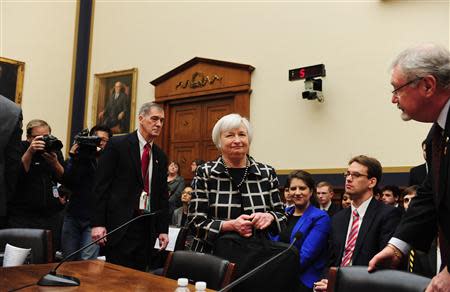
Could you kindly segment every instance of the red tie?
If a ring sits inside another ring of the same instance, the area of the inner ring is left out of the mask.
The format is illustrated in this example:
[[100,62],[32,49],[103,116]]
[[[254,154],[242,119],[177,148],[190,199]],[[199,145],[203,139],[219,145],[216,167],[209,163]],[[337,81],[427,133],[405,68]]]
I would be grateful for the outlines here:
[[359,228],[359,215],[356,209],[352,212],[353,218],[352,226],[348,236],[347,241],[345,248],[344,253],[341,264],[342,268],[343,267],[350,265],[352,258],[356,242],[358,236]]
[[149,191],[149,170],[148,172],[149,166],[151,149],[151,145],[147,143],[144,147],[144,148],[141,160],[141,168],[144,185],[144,190],[148,195]]

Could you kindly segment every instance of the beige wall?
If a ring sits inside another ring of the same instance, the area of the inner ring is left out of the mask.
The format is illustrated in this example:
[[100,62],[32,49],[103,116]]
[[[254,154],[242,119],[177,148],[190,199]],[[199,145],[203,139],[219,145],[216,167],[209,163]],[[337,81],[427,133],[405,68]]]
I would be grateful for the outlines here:
[[61,1],[52,3],[48,1],[29,1],[25,2],[4,1],[0,2],[0,56],[25,62],[24,84],[22,104],[24,127],[29,120],[37,118],[46,120],[52,126],[52,133],[64,142],[66,141],[72,70],[72,62],[74,43],[74,32],[76,12],[76,1]]
[[[137,106],[155,97],[150,81],[196,56],[249,64],[255,67],[252,80],[251,119],[256,131],[251,154],[258,160],[267,162],[279,169],[302,168],[341,168],[352,155],[364,153],[378,157],[385,166],[415,165],[421,162],[420,143],[430,126],[414,122],[405,123],[400,120],[398,111],[390,102],[389,63],[400,50],[417,42],[430,41],[449,45],[449,3],[442,1],[331,1],[265,2],[217,3],[181,1],[177,2],[103,1],[97,0],[95,6],[87,125],[92,127],[90,107],[92,103],[94,74],[138,67]],[[43,117],[51,123],[55,134],[66,142],[76,6],[76,2],[27,2],[19,3],[2,1],[1,18],[2,56],[26,62],[23,104],[25,122],[34,117]],[[323,78],[325,103],[302,100],[303,81],[289,82],[286,75],[289,69],[324,62],[328,76]]]
[[[378,157],[385,166],[403,166],[421,163],[420,143],[430,126],[413,122],[405,123],[400,120],[398,110],[390,103],[389,64],[394,55],[407,46],[418,42],[431,41],[449,45],[449,3],[438,1],[409,2],[405,1],[362,1],[358,2],[332,1],[304,1],[296,3],[182,3],[135,3],[96,1],[92,72],[98,73],[135,67],[139,68],[137,106],[154,97],[153,88],[148,82],[196,56],[250,64],[256,68],[253,74],[251,104],[251,120],[256,130],[251,155],[280,169],[301,168],[328,168],[343,167],[352,155],[364,153]],[[302,100],[303,81],[289,82],[287,76],[288,69],[320,63],[326,64],[327,76],[323,79],[325,103]]]

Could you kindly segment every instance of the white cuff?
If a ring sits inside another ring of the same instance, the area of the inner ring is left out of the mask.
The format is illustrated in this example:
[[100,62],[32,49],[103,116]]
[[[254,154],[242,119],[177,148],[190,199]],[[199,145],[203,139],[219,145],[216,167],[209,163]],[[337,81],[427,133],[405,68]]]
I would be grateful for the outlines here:
[[388,243],[393,245],[400,250],[403,254],[403,255],[407,255],[409,252],[411,248],[411,246],[407,243],[397,238],[393,237],[389,240],[389,242]]

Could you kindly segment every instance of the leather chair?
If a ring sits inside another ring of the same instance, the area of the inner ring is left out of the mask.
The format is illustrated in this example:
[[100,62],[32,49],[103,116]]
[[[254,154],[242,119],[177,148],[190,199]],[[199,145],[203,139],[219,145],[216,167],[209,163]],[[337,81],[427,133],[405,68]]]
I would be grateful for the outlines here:
[[30,263],[33,264],[49,263],[54,261],[54,256],[52,248],[52,234],[50,230],[37,229],[19,228],[11,228],[9,229],[4,229],[0,230],[0,250],[4,251],[4,249],[7,243],[14,246],[22,248],[31,248],[31,254]]
[[198,281],[206,281],[208,289],[218,290],[224,287],[230,283],[234,274],[235,264],[220,258],[213,255],[189,251],[178,250],[180,251],[170,252],[168,256],[164,267],[163,276],[173,279],[184,278],[188,278],[191,283]]
[[368,273],[367,266],[354,266],[350,267],[337,268],[333,267],[329,269],[327,292],[354,292],[358,291],[371,292],[423,292],[431,280],[432,279],[421,276],[403,271],[393,270],[378,270],[372,273]]

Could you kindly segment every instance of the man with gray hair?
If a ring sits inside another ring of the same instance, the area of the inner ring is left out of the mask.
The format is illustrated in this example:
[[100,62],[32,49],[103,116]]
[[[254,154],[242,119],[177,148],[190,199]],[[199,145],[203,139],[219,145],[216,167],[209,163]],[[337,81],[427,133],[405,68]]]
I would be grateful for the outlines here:
[[424,44],[404,50],[394,61],[392,67],[391,84],[394,89],[392,93],[392,101],[401,111],[401,118],[406,121],[412,119],[421,122],[434,123],[427,137],[427,162],[429,171],[425,180],[417,191],[417,196],[412,201],[393,237],[385,248],[372,259],[369,264],[369,271],[373,271],[377,265],[397,266],[406,256],[411,247],[427,252],[433,240],[438,233],[442,259],[441,272],[433,278],[426,291],[450,291],[450,274],[448,270],[450,234],[450,161],[447,149],[449,145],[450,129],[449,109],[450,105],[450,52],[446,48],[432,44]]
[[21,153],[22,117],[22,112],[19,106],[0,94],[0,229],[5,228],[7,223],[6,215],[7,211],[7,200],[13,195],[19,169],[21,158]]
[[166,154],[153,142],[161,133],[164,120],[164,110],[160,105],[149,102],[141,106],[138,117],[139,125],[138,130],[126,135],[112,137],[99,160],[94,187],[94,211],[91,221],[93,241],[101,238],[108,232],[118,227],[124,223],[145,213],[152,212],[160,212],[156,215],[144,217],[137,220],[97,243],[100,245],[106,245],[106,261],[144,271],[149,266],[151,253],[155,240],[159,239],[160,249],[165,249],[168,243],[168,224],[169,226],[167,175],[168,170]]

